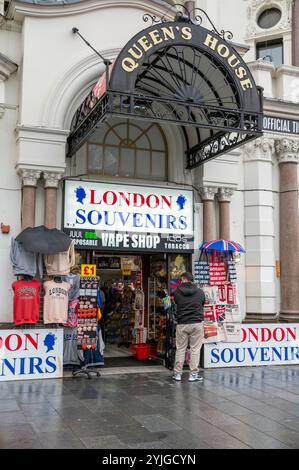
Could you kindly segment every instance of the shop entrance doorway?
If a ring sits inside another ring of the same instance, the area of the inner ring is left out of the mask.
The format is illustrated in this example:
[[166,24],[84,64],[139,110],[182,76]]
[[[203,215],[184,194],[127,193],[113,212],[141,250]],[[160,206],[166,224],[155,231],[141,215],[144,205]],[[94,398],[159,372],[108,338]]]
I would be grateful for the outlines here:
[[101,298],[103,302],[101,324],[103,337],[105,345],[104,360],[106,367],[119,367],[149,365],[164,365],[165,359],[167,330],[166,313],[162,299],[173,292],[180,282],[180,275],[185,271],[190,269],[191,261],[189,254],[167,253],[154,254],[144,253],[111,253],[95,251],[86,253],[88,262],[96,265],[97,275],[100,279]]

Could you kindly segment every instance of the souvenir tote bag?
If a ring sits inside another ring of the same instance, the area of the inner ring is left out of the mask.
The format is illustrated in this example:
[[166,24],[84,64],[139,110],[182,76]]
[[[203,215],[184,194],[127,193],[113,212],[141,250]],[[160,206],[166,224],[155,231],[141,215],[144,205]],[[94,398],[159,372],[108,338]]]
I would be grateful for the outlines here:
[[219,294],[218,287],[216,286],[203,286],[202,289],[205,295],[205,304],[208,305],[215,304],[219,303]]
[[218,335],[218,326],[217,322],[204,322],[204,342],[207,343],[212,343],[217,341]]
[[225,265],[226,264],[222,261],[214,261],[209,264],[210,284],[211,285],[216,285],[218,286],[226,283],[227,279],[227,275]]
[[224,341],[228,343],[241,343],[243,335],[242,330],[242,325],[239,323],[225,323],[223,324],[224,330]]
[[227,303],[227,294],[226,285],[219,285],[218,288],[218,292],[219,302],[222,303]]
[[216,322],[204,322],[204,343],[215,343],[220,342],[224,340],[224,334],[223,325]]
[[236,284],[227,284],[226,287],[226,291],[227,303],[230,304],[234,305],[238,304],[237,288]]
[[203,259],[203,253],[201,253],[199,260],[194,263],[194,281],[195,283],[204,284],[209,284],[209,279],[210,281],[209,274],[209,264],[207,259],[207,255],[205,253],[206,260]]
[[215,306],[213,305],[204,305],[204,321],[210,321],[214,322],[216,320],[215,315]]
[[217,322],[221,322],[225,321],[226,317],[226,305],[215,305],[215,319]]
[[242,321],[242,316],[238,305],[227,305],[226,308],[225,319],[227,323],[241,323]]

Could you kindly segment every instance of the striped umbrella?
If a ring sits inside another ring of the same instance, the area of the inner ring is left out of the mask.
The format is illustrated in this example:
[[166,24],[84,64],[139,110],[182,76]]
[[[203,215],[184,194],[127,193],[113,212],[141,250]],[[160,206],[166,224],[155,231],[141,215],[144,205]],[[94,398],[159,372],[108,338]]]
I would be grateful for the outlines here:
[[220,239],[218,240],[213,240],[206,242],[202,243],[202,244],[199,248],[200,250],[205,251],[211,252],[214,250],[221,252],[240,252],[244,253],[246,252],[244,248],[238,243],[233,241]]

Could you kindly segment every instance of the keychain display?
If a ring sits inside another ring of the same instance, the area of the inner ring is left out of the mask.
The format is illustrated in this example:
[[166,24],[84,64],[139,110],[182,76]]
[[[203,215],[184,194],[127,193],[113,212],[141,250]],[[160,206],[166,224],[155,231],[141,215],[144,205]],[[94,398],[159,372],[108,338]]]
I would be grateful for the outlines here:
[[78,349],[96,349],[96,336],[97,324],[97,320],[96,316],[93,318],[80,318],[80,314],[78,314],[78,328],[77,339]]
[[85,278],[81,278],[80,283],[80,293],[77,312],[78,321],[77,340],[78,349],[86,350],[89,349],[96,349],[97,339],[97,326],[98,300],[99,278],[95,277]]

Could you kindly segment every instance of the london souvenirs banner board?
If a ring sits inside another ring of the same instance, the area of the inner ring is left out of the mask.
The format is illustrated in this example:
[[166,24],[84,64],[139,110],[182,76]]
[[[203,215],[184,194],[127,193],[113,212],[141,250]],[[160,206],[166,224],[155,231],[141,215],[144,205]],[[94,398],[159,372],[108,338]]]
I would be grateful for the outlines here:
[[0,381],[4,381],[34,379],[57,378],[63,377],[63,328],[56,329],[0,330]]
[[64,219],[63,224],[64,230],[74,241],[77,249],[125,251],[188,252],[193,252],[194,233],[193,222],[193,192],[189,190],[160,187],[144,186],[73,180],[66,180],[64,188]]
[[204,368],[211,368],[247,366],[267,366],[293,364],[299,364],[299,324],[247,324],[242,326],[242,338],[240,343],[226,343],[222,342],[216,343],[204,344]]

